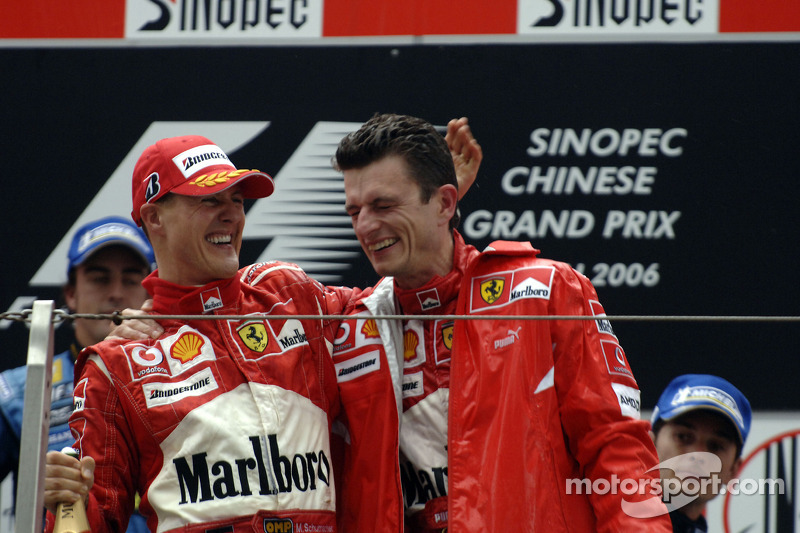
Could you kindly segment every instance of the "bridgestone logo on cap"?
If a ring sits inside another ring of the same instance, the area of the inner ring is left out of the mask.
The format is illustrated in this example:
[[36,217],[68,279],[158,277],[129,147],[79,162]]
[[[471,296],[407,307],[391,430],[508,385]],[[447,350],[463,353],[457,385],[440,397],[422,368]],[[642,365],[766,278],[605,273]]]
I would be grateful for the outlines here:
[[179,154],[173,158],[173,162],[178,168],[186,179],[204,169],[211,166],[215,166],[224,165],[234,168],[225,152],[215,145],[210,144],[192,148]]

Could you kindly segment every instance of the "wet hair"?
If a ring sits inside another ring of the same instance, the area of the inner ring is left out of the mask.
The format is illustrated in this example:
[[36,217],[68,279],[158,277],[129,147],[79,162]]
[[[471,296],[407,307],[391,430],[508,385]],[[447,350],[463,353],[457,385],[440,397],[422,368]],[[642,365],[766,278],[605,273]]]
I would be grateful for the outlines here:
[[[428,122],[419,118],[405,115],[389,114],[376,114],[358,130],[349,134],[341,140],[332,162],[335,169],[341,172],[346,170],[363,168],[388,156],[400,156],[406,163],[410,176],[419,187],[422,202],[427,203],[438,188],[444,185],[450,184],[458,188],[458,184],[451,154],[443,136]],[[458,208],[449,223],[450,229],[456,228],[460,220],[460,214]]]

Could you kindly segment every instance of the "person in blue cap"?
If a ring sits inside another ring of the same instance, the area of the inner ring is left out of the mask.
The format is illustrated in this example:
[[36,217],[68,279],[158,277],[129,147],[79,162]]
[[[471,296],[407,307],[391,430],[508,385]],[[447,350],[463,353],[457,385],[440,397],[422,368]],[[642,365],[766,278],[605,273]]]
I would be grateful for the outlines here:
[[[652,435],[659,457],[666,504],[671,517],[674,533],[701,533],[709,530],[704,515],[706,504],[718,494],[722,488],[735,478],[742,463],[742,453],[751,425],[751,407],[743,393],[728,381],[718,376],[703,374],[686,374],[674,378],[661,394],[651,417]],[[677,489],[691,489],[679,494]]]
[[[64,301],[70,312],[84,314],[108,314],[127,308],[138,308],[149,296],[140,283],[153,269],[155,260],[153,251],[144,233],[128,219],[119,217],[106,217],[86,224],[75,231],[68,254],[67,282],[63,288]],[[53,363],[50,426],[47,446],[49,450],[59,450],[74,443],[68,425],[68,419],[73,409],[73,372],[75,359],[82,348],[102,341],[113,327],[112,321],[82,318],[74,320],[74,339],[67,350],[54,356]],[[5,479],[9,473],[13,473],[16,488],[27,367],[23,366],[0,372],[0,480]],[[135,519],[128,531],[134,531]]]

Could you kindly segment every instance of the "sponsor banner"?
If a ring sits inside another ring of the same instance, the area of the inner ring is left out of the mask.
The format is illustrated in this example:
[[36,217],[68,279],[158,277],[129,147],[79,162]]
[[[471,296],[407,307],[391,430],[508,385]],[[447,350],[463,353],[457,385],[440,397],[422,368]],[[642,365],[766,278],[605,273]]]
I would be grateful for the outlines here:
[[31,0],[8,5],[0,21],[0,39],[106,39],[200,41],[207,43],[249,39],[281,40],[376,36],[426,36],[455,35],[476,37],[501,35],[586,37],[635,36],[651,39],[668,36],[688,38],[725,33],[761,32],[800,32],[800,4],[791,0],[629,0],[598,2],[594,0],[462,0],[455,9],[452,0],[410,0],[402,2],[363,0],[180,0],[82,0],[75,2],[61,2],[57,0]]
[[631,33],[645,34],[651,37],[655,34],[712,34],[717,32],[718,10],[717,0],[624,0],[608,2],[598,2],[594,0],[518,0],[517,34],[569,34],[576,35],[590,33],[613,35]]
[[323,7],[323,0],[125,0],[125,36],[129,39],[196,39],[213,40],[250,39],[321,38]]

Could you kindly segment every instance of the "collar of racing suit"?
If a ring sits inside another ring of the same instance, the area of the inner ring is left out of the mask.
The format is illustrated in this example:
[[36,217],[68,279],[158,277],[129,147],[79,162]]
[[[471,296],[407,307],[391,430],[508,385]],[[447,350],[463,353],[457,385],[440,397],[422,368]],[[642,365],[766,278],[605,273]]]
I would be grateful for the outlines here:
[[454,248],[453,267],[446,276],[436,276],[423,286],[415,289],[401,289],[395,283],[394,291],[402,314],[453,314],[461,287],[461,282],[464,272],[472,258],[479,253],[473,246],[466,244],[461,234],[454,230]]
[[180,285],[161,279],[156,270],[143,280],[142,285],[153,298],[154,314],[186,314],[199,315],[232,307],[236,305],[240,294],[241,280],[238,274],[231,278],[220,280],[198,287]]

